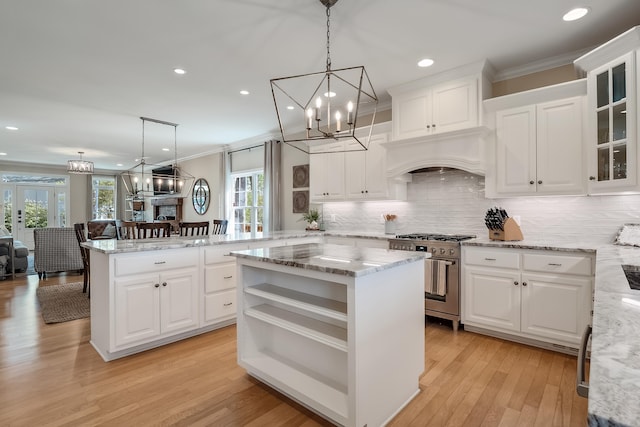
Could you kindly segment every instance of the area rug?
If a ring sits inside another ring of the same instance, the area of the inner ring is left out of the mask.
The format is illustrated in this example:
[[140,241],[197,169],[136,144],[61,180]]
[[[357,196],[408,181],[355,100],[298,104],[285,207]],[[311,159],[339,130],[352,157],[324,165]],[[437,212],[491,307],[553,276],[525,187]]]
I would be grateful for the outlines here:
[[59,323],[89,317],[90,315],[90,301],[86,293],[82,293],[83,283],[81,282],[57,285],[41,286],[37,288],[36,293],[41,309],[43,319],[46,324]]

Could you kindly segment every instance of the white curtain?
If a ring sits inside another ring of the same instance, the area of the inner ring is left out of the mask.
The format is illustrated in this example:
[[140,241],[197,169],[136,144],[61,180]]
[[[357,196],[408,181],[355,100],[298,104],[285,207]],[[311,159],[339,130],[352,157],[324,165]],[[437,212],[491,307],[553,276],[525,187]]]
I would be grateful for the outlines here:
[[277,231],[282,229],[281,206],[280,194],[281,192],[281,142],[274,140],[264,142],[264,166],[265,190],[264,199],[264,222],[263,226],[265,231]]

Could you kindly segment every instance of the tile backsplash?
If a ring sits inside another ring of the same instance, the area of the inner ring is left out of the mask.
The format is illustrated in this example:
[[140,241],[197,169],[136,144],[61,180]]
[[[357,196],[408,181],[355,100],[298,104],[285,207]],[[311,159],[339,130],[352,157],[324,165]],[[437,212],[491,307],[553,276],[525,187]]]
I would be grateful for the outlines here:
[[[485,211],[494,206],[501,206],[512,216],[520,216],[522,231],[525,239],[541,239],[562,236],[574,241],[586,241],[600,243],[611,243],[622,225],[626,223],[640,223],[640,195],[570,196],[522,197],[516,198],[484,199],[484,177],[456,169],[446,169],[413,174],[413,181],[408,184],[408,201],[352,202],[326,203],[320,207],[324,220],[325,229],[340,231],[384,232],[383,214],[394,214],[398,216],[396,227],[396,233],[424,232],[487,235],[487,230],[484,224]],[[333,215],[336,221],[331,221]]]

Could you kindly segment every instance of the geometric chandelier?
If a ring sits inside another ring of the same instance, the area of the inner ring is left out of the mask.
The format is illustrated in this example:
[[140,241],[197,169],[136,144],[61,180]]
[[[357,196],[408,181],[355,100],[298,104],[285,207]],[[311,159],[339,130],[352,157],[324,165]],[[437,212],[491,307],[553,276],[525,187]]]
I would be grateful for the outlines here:
[[94,170],[94,166],[93,162],[84,160],[82,159],[83,151],[79,151],[80,159],[74,160],[68,160],[68,167],[67,172],[73,174],[93,174]]
[[[271,89],[283,142],[308,154],[332,152],[362,151],[367,150],[375,118],[378,100],[368,76],[363,66],[332,70],[331,66],[330,49],[330,9],[339,0],[319,0],[326,8],[326,48],[327,54],[326,69],[320,72],[270,79]],[[333,144],[342,140],[343,144]]]

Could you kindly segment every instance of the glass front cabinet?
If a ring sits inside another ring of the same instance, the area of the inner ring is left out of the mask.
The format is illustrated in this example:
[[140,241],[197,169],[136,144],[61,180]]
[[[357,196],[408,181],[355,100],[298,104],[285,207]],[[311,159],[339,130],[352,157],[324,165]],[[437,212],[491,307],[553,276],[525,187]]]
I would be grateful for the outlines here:
[[639,164],[637,131],[638,119],[637,101],[639,77],[637,67],[640,38],[639,27],[635,27],[595,50],[576,60],[575,65],[587,72],[587,91],[588,95],[587,122],[588,129],[585,141],[588,162],[588,194],[614,193],[640,190],[640,183],[637,169]]

